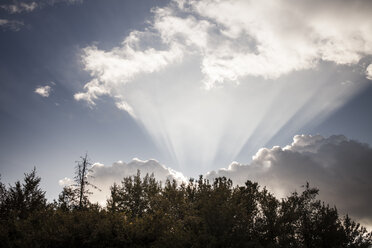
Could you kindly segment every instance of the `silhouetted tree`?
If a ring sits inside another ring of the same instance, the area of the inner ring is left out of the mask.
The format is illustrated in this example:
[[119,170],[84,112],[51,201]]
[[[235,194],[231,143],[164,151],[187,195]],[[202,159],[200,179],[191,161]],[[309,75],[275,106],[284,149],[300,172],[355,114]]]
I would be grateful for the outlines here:
[[[339,218],[336,207],[331,207],[316,199],[319,190],[306,184],[303,191],[299,193],[295,192],[279,201],[265,188],[261,189],[257,183],[248,181],[242,186],[234,187],[232,181],[226,178],[217,178],[211,183],[201,176],[197,181],[191,179],[188,184],[178,184],[173,180],[167,180],[163,185],[155,180],[154,175],[141,177],[139,170],[137,175],[124,178],[121,184],[114,184],[111,188],[111,196],[105,209],[84,200],[89,182],[85,181],[88,173],[84,173],[77,179],[85,179],[83,187],[65,187],[54,204],[46,204],[45,193],[39,187],[40,179],[33,171],[25,176],[24,182],[17,182],[12,186],[7,187],[0,182],[0,202],[1,206],[0,225],[0,247],[181,247],[229,247],[294,248],[370,248],[372,244],[372,234],[348,217]],[[82,161],[87,163],[87,155]],[[82,166],[78,172],[85,171]],[[83,208],[85,211],[75,211]],[[82,198],[80,192],[84,192]]]
[[353,248],[370,248],[372,244],[372,232],[368,232],[365,227],[363,227],[358,223],[357,223],[350,219],[348,215],[347,215],[343,218],[342,223],[344,234],[344,241],[343,245],[344,247]]
[[92,167],[92,163],[90,162],[87,154],[80,157],[80,160],[76,162],[74,181],[74,185],[65,186],[62,191],[59,195],[58,200],[56,203],[60,209],[66,210],[81,209],[86,209],[90,204],[88,196],[93,193],[89,189],[89,187],[99,190],[101,190],[94,185],[88,180],[90,176],[89,173],[92,172],[91,165]]
[[45,192],[40,189],[40,184],[41,178],[36,175],[36,169],[34,168],[30,173],[26,173],[22,184],[19,180],[15,184],[15,185],[6,190],[5,187],[1,190],[4,192],[2,198],[2,210],[3,214],[13,215],[19,218],[26,218],[31,212],[41,210],[46,208],[46,203]]
[[59,195],[58,198],[57,205],[61,210],[68,211],[72,210],[77,206],[77,197],[74,191],[71,187],[67,186],[65,186],[62,191]]

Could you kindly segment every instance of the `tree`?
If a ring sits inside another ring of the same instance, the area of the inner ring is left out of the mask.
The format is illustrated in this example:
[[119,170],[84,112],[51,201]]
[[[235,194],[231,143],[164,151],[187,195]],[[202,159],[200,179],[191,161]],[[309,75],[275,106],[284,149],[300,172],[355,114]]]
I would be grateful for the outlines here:
[[372,243],[372,232],[369,232],[363,227],[358,223],[357,223],[350,219],[350,218],[347,214],[343,219],[342,223],[344,232],[344,242],[343,246],[345,247],[352,248],[367,248],[371,247]]
[[24,182],[17,181],[14,186],[11,186],[7,191],[4,186],[4,190],[7,192],[3,196],[3,206],[2,212],[5,214],[13,214],[20,218],[25,218],[32,212],[45,209],[46,205],[45,191],[40,189],[40,184],[41,178],[36,175],[36,167],[30,173],[26,173],[24,178]]
[[149,176],[148,173],[142,180],[139,169],[137,175],[124,178],[121,183],[121,185],[114,184],[111,188],[111,196],[107,203],[107,207],[110,211],[114,211],[123,212],[131,217],[141,217],[143,214],[151,212],[153,210],[157,195],[158,195],[161,189],[160,183],[156,182],[153,174]]
[[[188,185],[177,185],[176,181],[166,180],[164,187],[152,176],[141,177],[139,171],[136,176],[124,178],[120,185],[114,184],[111,188],[111,196],[105,210],[86,201],[89,183],[87,179],[88,170],[86,155],[81,162],[81,167],[77,169],[77,173],[82,173],[80,183],[73,187],[65,187],[59,197],[58,205],[45,206],[45,192],[39,189],[40,178],[36,176],[35,170],[26,175],[23,183],[19,181],[8,188],[0,182],[0,198],[1,202],[0,223],[0,247],[159,247],[224,247],[301,248],[370,248],[372,244],[372,234],[348,217],[340,218],[335,207],[330,207],[316,199],[318,190],[307,185],[301,193],[294,193],[280,201],[265,188],[261,189],[257,183],[247,181],[244,186],[233,186],[232,181],[226,178],[216,178],[212,183],[200,176],[198,181],[190,180]],[[80,198],[82,211],[69,211],[79,208]]]
[[76,205],[77,202],[76,197],[74,191],[71,187],[65,186],[60,194],[59,194],[58,198],[58,202],[56,203],[61,210],[66,211],[73,210]]
[[76,166],[75,175],[74,179],[75,183],[73,186],[75,187],[74,192],[75,196],[77,196],[78,206],[79,209],[83,209],[85,207],[89,204],[88,195],[92,194],[88,188],[88,186],[90,186],[96,189],[98,189],[99,188],[92,184],[88,181],[88,173],[93,171],[88,167],[92,167],[92,163],[89,161],[87,153],[86,152],[85,156],[81,156],[79,161],[76,161],[77,165]]
[[5,202],[7,198],[8,193],[7,189],[3,183],[1,181],[1,174],[0,176],[0,218],[2,214],[1,213],[5,213]]

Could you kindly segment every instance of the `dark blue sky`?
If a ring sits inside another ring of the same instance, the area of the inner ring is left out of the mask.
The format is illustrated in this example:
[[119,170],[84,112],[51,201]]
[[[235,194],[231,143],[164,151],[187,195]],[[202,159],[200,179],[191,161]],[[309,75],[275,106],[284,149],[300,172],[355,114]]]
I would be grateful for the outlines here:
[[[65,176],[72,177],[75,163],[79,156],[87,152],[94,162],[100,162],[108,165],[118,160],[128,161],[134,157],[144,159],[155,158],[164,164],[182,172],[187,176],[194,176],[209,171],[210,167],[190,170],[178,165],[172,157],[159,148],[144,126],[127,113],[115,107],[115,100],[109,96],[100,96],[95,102],[95,106],[74,99],[74,94],[83,91],[83,86],[93,78],[85,69],[82,60],[82,49],[95,44],[100,50],[108,51],[117,46],[134,30],[146,30],[154,14],[150,11],[154,6],[162,7],[169,3],[165,0],[87,0],[80,3],[71,4],[64,1],[54,4],[47,4],[30,11],[12,14],[4,8],[0,9],[0,19],[5,20],[23,22],[17,30],[4,24],[0,26],[0,169],[3,182],[11,183],[36,166],[39,174],[50,198],[55,198],[61,189],[57,181]],[[291,143],[294,134],[320,134],[324,136],[341,133],[349,138],[372,144],[372,82],[361,75],[357,80],[363,87],[335,111],[331,111],[318,122],[309,120],[290,129],[291,121],[281,127],[279,132],[263,143],[251,144],[247,143],[234,159],[241,162],[249,162],[257,150],[262,146],[285,145]],[[38,86],[51,86],[49,97],[43,97],[34,92]],[[334,72],[327,80],[342,80],[342,74]],[[215,159],[215,169],[226,166],[226,161]],[[357,68],[363,62],[359,62],[349,70]],[[366,64],[371,57],[365,56]],[[307,73],[312,73],[312,69],[308,69]]]

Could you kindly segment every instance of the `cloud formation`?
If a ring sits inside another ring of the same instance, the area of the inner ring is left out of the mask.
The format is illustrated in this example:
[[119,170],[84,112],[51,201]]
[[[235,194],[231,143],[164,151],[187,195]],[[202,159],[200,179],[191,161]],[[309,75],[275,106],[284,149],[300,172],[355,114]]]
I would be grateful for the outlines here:
[[341,135],[337,135],[326,138],[319,135],[298,135],[293,138],[293,143],[284,147],[262,148],[252,157],[252,162],[246,165],[235,162],[230,165],[227,169],[209,172],[206,177],[210,179],[217,177],[224,176],[232,179],[234,183],[242,185],[248,179],[253,181],[257,181],[260,185],[265,186],[279,197],[283,197],[296,190],[300,190],[299,186],[308,182],[313,186],[320,188],[320,198],[331,205],[335,204],[341,213],[348,213],[355,218],[372,227],[372,213],[370,209],[372,202],[371,194],[372,190],[372,183],[371,179],[372,171],[372,148],[367,145],[354,140],[350,140]]
[[[1,4],[0,6],[0,10],[2,9],[9,13],[10,14],[19,14],[32,12],[38,9],[45,8],[43,7],[53,5],[55,4],[64,2],[70,4],[81,3],[84,1],[82,0],[49,0],[27,1],[28,0],[21,1],[13,0],[12,3],[5,4]],[[20,20],[16,20],[0,19],[0,28],[4,30],[19,31],[24,26],[24,22]]]
[[[167,179],[172,180],[176,180],[179,184],[187,179],[179,172],[175,171],[170,168],[164,166],[157,161],[152,159],[144,161],[137,158],[134,158],[131,162],[127,163],[120,161],[114,163],[110,166],[106,166],[100,163],[93,164],[92,168],[92,172],[89,173],[90,182],[94,185],[98,187],[101,191],[92,190],[95,192],[91,197],[91,201],[100,203],[105,205],[107,197],[110,195],[109,187],[116,183],[120,184],[124,177],[133,176],[137,174],[137,170],[141,170],[141,176],[145,176],[148,172],[149,176],[153,173],[157,181],[161,181],[164,183]],[[68,178],[64,178],[59,181],[60,186],[70,185],[72,184],[72,180]]]
[[366,77],[367,79],[372,80],[372,64],[370,64],[366,69]]
[[34,2],[15,2],[12,4],[4,5],[0,5],[0,8],[4,9],[10,13],[11,14],[26,12],[30,12],[34,10],[38,7],[38,5],[37,3],[33,1]]
[[[161,51],[151,48],[143,50],[137,50],[135,47],[139,46],[140,37],[151,35],[135,31],[134,31],[124,40],[121,47],[116,47],[111,51],[107,52],[100,50],[95,46],[91,46],[84,49],[83,62],[85,65],[85,70],[90,71],[92,76],[94,79],[85,85],[86,92],[78,93],[74,95],[76,100],[84,100],[93,105],[98,96],[109,94],[113,95],[115,89],[114,85],[119,86],[124,85],[140,73],[153,73],[162,69],[166,66],[176,61],[181,55],[181,49],[176,45],[165,51]],[[118,96],[118,101],[123,100]]]
[[4,9],[6,11],[11,14],[17,14],[31,12],[49,5],[53,5],[55,4],[64,2],[70,4],[81,3],[84,1],[82,0],[46,0],[32,1],[26,0],[22,1],[12,0],[14,1],[10,4],[4,4],[0,5],[0,9]]
[[[173,157],[178,165],[191,167],[195,164],[209,167],[218,156],[222,156],[226,162],[234,158],[248,140],[255,147],[262,147],[282,128],[291,123],[291,132],[310,122],[318,123],[339,108],[364,88],[366,66],[361,64],[360,60],[372,54],[372,19],[370,15],[372,5],[371,1],[302,1],[282,0],[278,1],[212,0],[201,1],[187,0],[173,0],[167,6],[153,9],[153,17],[143,31],[133,30],[119,46],[104,51],[95,45],[84,48],[82,59],[85,69],[92,75],[92,80],[85,85],[83,90],[75,94],[75,100],[85,100],[91,107],[100,96],[107,95],[114,99],[116,107],[127,112],[146,128],[157,144]],[[362,74],[354,68],[364,67]],[[356,82],[352,84],[341,84],[346,81]]]
[[[289,0],[273,1],[248,1],[242,0],[232,1],[226,0],[222,1],[212,0],[201,1],[187,0],[174,0],[166,7],[154,9],[154,19],[145,32],[134,31],[126,38],[121,47],[117,47],[108,52],[102,51],[93,46],[85,48],[84,61],[87,70],[100,79],[101,85],[110,88],[111,83],[126,82],[137,73],[142,71],[149,73],[154,72],[154,66],[160,69],[173,62],[162,57],[154,60],[154,53],[176,53],[178,58],[181,50],[173,51],[175,47],[182,48],[182,53],[197,53],[201,55],[200,68],[203,73],[206,87],[214,87],[220,83],[238,80],[245,76],[260,76],[266,78],[276,78],[294,71],[303,70],[313,68],[321,61],[330,61],[335,63],[348,65],[355,64],[364,56],[372,54],[372,20],[370,13],[372,6],[371,1],[349,1],[339,0],[325,3],[324,1],[308,1],[294,2]],[[141,49],[138,43],[147,41],[156,35],[165,49],[156,49],[156,44],[151,44],[153,48]],[[136,69],[139,61],[143,62],[142,70]],[[136,60],[132,64],[128,64],[131,59]],[[118,73],[125,68],[126,73]],[[346,24],[344,16],[348,16]],[[108,61],[109,65],[105,66]]]
[[[206,76],[207,84],[213,85],[228,80],[235,80],[245,75],[261,76],[267,78],[276,78],[282,75],[295,71],[314,68],[319,61],[329,61],[339,64],[355,64],[364,56],[372,53],[372,36],[370,32],[372,25],[372,19],[369,14],[372,7],[370,1],[334,1],[325,3],[324,1],[303,1],[299,2],[283,0],[279,1],[247,1],[243,0],[231,1],[219,1],[215,0],[199,1],[178,1],[181,9],[191,13],[195,12],[203,18],[210,19],[216,29],[208,33],[210,42],[201,48],[206,53],[202,63],[202,69]],[[217,36],[218,43],[212,44],[212,36]],[[345,23],[344,15],[348,17],[348,23]]]
[[65,178],[59,180],[58,183],[59,185],[63,187],[66,186],[72,186],[74,183],[72,179],[70,178],[65,177]]
[[24,24],[22,21],[12,20],[4,19],[0,19],[0,28],[5,29],[5,30],[8,29],[12,31],[19,31]]
[[36,88],[34,92],[37,94],[38,94],[43,97],[49,97],[50,93],[52,89],[51,86],[47,85],[45,86],[40,86]]
[[[248,180],[258,182],[261,187],[265,186],[279,198],[284,197],[295,191],[302,191],[301,186],[309,182],[311,186],[320,188],[320,198],[331,205],[335,204],[342,215],[349,212],[349,215],[366,225],[372,227],[372,215],[370,208],[372,201],[370,195],[372,191],[372,183],[370,179],[372,174],[372,148],[365,144],[349,139],[342,135],[336,135],[326,138],[319,135],[295,135],[292,144],[282,147],[263,148],[258,150],[249,164],[243,164],[236,162],[231,163],[229,167],[207,173],[204,177],[210,180],[224,176],[231,179],[235,185],[242,185]],[[178,183],[187,182],[187,178],[181,173],[164,166],[155,160],[144,161],[134,158],[130,163],[119,161],[110,166],[106,166],[99,163],[93,165],[90,181],[101,189],[101,192],[95,191],[90,200],[104,204],[109,194],[109,187],[115,182],[119,184],[124,177],[136,175],[138,169],[142,176],[153,173],[156,179],[163,182],[167,179],[175,179]],[[58,181],[61,186],[72,184],[72,179],[65,178]]]

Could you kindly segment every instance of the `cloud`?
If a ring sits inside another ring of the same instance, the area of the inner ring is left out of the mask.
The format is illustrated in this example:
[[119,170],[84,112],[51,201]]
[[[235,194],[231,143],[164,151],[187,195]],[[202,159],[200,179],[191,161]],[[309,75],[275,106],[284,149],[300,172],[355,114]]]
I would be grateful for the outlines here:
[[[187,1],[172,1],[169,6],[154,9],[154,18],[149,28],[152,35],[158,35],[161,39],[162,44],[171,47],[183,47],[183,54],[194,50],[201,55],[201,70],[205,77],[204,82],[207,87],[214,87],[219,83],[234,81],[242,77],[250,75],[268,78],[276,78],[294,71],[314,68],[320,60],[333,62],[337,64],[356,64],[363,56],[372,54],[372,19],[370,15],[372,4],[368,1],[346,1],[340,0],[334,1],[330,4],[323,1],[304,1],[295,3],[289,0],[273,1],[247,1],[243,0],[231,1],[227,0],[221,1],[214,0],[198,1],[191,0]],[[116,48],[106,54],[93,46],[83,58],[97,58],[103,62],[108,60],[108,56],[113,59],[123,58],[122,63],[110,60],[112,67],[97,66],[97,62],[85,60],[86,69],[94,73],[105,73],[104,81],[110,80],[117,81],[118,74],[117,69],[126,67],[125,57],[139,55],[144,63],[143,70],[152,73],[152,53],[143,53],[139,50],[128,49],[128,43],[124,41],[122,49]],[[136,40],[149,38],[145,34],[142,38],[136,36]],[[344,16],[348,16],[346,24]],[[132,34],[127,38],[131,39]]]
[[[148,173],[150,176],[153,172],[155,177],[158,181],[164,182],[168,179],[172,180],[176,180],[179,184],[187,180],[182,173],[175,171],[170,168],[164,166],[157,161],[152,159],[144,161],[136,158],[134,158],[131,162],[127,163],[120,161],[113,163],[112,166],[106,166],[100,163],[95,163],[92,167],[92,172],[89,173],[90,181],[93,184],[98,187],[102,191],[95,191],[91,198],[91,201],[100,203],[105,204],[106,199],[109,195],[109,190],[110,186],[112,186],[114,182],[120,184],[124,177],[133,176],[137,174],[137,170],[141,170],[141,176],[144,176]],[[65,178],[59,181],[61,186],[61,182],[65,185],[65,183],[70,183],[70,180]]]
[[71,179],[66,177],[58,181],[58,184],[63,187],[66,186],[70,186],[74,184],[74,181]]
[[[320,60],[333,62],[337,64],[355,64],[364,56],[372,53],[372,36],[369,31],[372,27],[372,19],[369,14],[372,8],[372,4],[368,1],[334,1],[325,3],[324,1],[306,1],[296,2],[288,0],[274,1],[247,1],[243,0],[231,1],[220,1],[216,0],[198,1],[181,1],[181,9],[192,13],[196,13],[202,17],[207,19],[217,27],[216,31],[208,34],[210,40],[217,37],[218,43],[209,42],[206,47],[201,47],[205,52],[202,68],[206,76],[207,84],[213,85],[226,80],[233,80],[246,75],[261,76],[267,78],[276,78],[288,73],[295,71],[314,68]],[[344,16],[348,17],[346,24]]]
[[15,2],[12,4],[4,5],[0,5],[0,8],[4,9],[10,13],[11,14],[26,12],[31,12],[37,8],[38,6],[39,5],[35,2],[29,2],[31,3],[25,2]]
[[49,97],[50,93],[52,89],[49,85],[45,85],[47,86],[40,86],[36,88],[34,92],[37,94],[38,94],[43,97]]
[[19,31],[24,24],[22,21],[12,20],[4,19],[0,19],[0,28],[4,29],[8,29],[12,31]]
[[[115,89],[114,85],[118,86],[127,84],[133,77],[143,73],[147,74],[156,72],[162,69],[171,63],[173,63],[179,59],[181,55],[181,49],[176,45],[172,46],[169,50],[158,50],[151,48],[143,50],[136,49],[140,44],[139,42],[141,37],[145,36],[151,36],[151,34],[146,34],[139,32],[132,32],[123,42],[121,47],[117,47],[108,52],[102,51],[95,46],[86,47],[84,50],[83,61],[85,65],[85,70],[90,71],[91,75],[94,79],[85,85],[86,92],[81,92],[74,95],[76,100],[85,100],[90,104],[94,104],[94,100],[99,96],[104,94],[115,95]],[[122,105],[120,99],[119,98],[119,109]]]
[[[288,133],[294,133],[304,125],[319,123],[366,87],[362,82],[366,76],[355,70],[360,60],[372,54],[372,20],[370,16],[372,1],[302,1],[282,0],[278,1],[212,0],[199,1],[187,0],[173,0],[166,6],[152,9],[153,16],[142,31],[134,30],[116,47],[104,50],[96,46],[88,46],[82,50],[82,62],[92,78],[81,91],[74,95],[76,100],[85,101],[92,107],[98,98],[104,95],[113,97],[116,107],[127,112],[147,130],[157,145],[181,167],[187,167],[192,171],[198,167],[211,168],[216,158],[227,163],[233,159],[247,142],[254,148],[263,146],[284,127]],[[354,84],[341,84],[348,81]]]
[[15,1],[14,0],[12,4],[6,4],[0,5],[0,9],[1,8],[5,10],[11,14],[17,14],[31,12],[49,5],[53,5],[58,3],[62,3],[64,2],[70,4],[82,3],[84,1],[82,0],[39,0],[38,2],[32,1]]
[[[295,191],[302,191],[301,186],[308,182],[313,186],[320,189],[320,198],[331,205],[336,205],[341,214],[350,213],[348,214],[365,225],[372,227],[372,215],[370,208],[372,201],[370,194],[372,190],[372,183],[370,179],[372,172],[372,148],[365,144],[349,139],[342,135],[336,135],[326,138],[320,135],[295,135],[292,144],[283,147],[261,148],[256,153],[249,164],[243,164],[236,162],[231,163],[229,167],[207,173],[204,177],[210,180],[224,176],[231,179],[235,185],[242,185],[248,180],[258,182],[262,187],[266,186],[278,198],[283,198]],[[178,183],[187,182],[187,178],[181,173],[164,166],[155,160],[145,160],[134,159],[128,163],[120,161],[116,162],[111,166],[95,163],[90,174],[90,182],[99,187],[102,191],[95,191],[90,200],[104,204],[109,194],[109,188],[114,182],[120,183],[124,177],[136,175],[138,169],[142,176],[153,173],[156,179],[163,182],[167,179],[175,179]],[[59,181],[60,186],[71,185],[73,181],[67,177]]]
[[235,162],[231,164],[227,169],[209,172],[206,177],[210,179],[221,176],[224,176],[232,179],[234,183],[242,185],[247,179],[258,182],[261,186],[265,186],[278,197],[283,197],[296,190],[300,190],[299,186],[309,181],[311,185],[320,188],[320,198],[331,205],[335,204],[342,214],[348,213],[355,218],[372,227],[372,214],[370,210],[372,203],[372,199],[370,195],[372,191],[372,183],[371,179],[372,171],[372,148],[367,145],[354,140],[350,140],[341,135],[331,136],[327,138],[319,135],[298,135],[293,138],[293,143],[284,147],[262,148],[252,157],[252,162],[246,165]]
[[[62,3],[64,2],[68,4],[72,4],[81,3],[84,1],[82,0],[40,0],[36,2],[34,1],[19,1],[13,0],[13,4],[4,4],[0,5],[0,9],[4,9],[6,11],[11,14],[19,14],[32,12],[38,9],[44,8],[46,6],[51,6],[58,3]],[[18,31],[24,26],[24,22],[19,20],[14,20],[0,19],[0,28],[5,30]]]
[[367,79],[372,80],[372,64],[370,64],[366,69],[366,77]]

